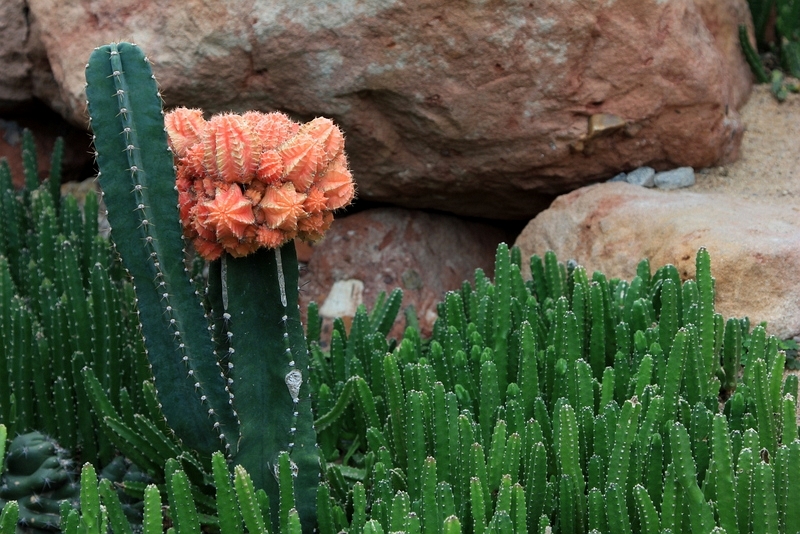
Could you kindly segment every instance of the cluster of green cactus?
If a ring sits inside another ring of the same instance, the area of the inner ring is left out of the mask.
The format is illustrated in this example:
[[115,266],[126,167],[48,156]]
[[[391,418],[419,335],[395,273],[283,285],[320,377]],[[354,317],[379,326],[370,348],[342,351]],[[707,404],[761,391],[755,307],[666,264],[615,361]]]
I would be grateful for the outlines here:
[[[474,283],[446,296],[430,342],[423,342],[412,328],[393,349],[378,327],[388,306],[357,313],[348,336],[342,322],[336,321],[328,353],[319,348],[313,312],[310,321],[319,442],[328,463],[318,502],[319,532],[360,531],[459,532],[608,532],[796,532],[800,516],[790,503],[800,489],[792,474],[800,464],[800,445],[795,418],[796,378],[783,379],[784,357],[761,325],[749,332],[749,322],[723,318],[713,311],[714,286],[708,253],[701,248],[697,257],[697,278],[682,283],[674,266],[662,267],[653,274],[645,261],[632,281],[607,280],[600,272],[589,278],[582,267],[559,264],[552,253],[531,259],[532,281],[521,278],[519,250],[499,247],[493,284],[478,270]],[[720,395],[728,400],[720,414]]]
[[[784,101],[789,91],[797,93],[800,89],[797,83],[787,83],[781,70],[795,78],[800,78],[800,0],[748,0],[754,24],[757,50],[752,47],[745,26],[739,26],[739,38],[744,55],[758,83],[771,83],[771,90],[779,101]],[[759,52],[769,52],[777,56],[781,68],[775,68],[769,76]],[[777,42],[767,42],[766,33],[770,20],[774,20],[775,25],[774,29]]]
[[0,159],[0,207],[4,216],[4,226],[0,241],[0,420],[13,435],[39,430],[54,438],[67,449],[77,451],[97,465],[108,463],[115,453],[111,442],[98,432],[80,374],[84,366],[93,369],[116,406],[137,410],[143,403],[140,384],[150,376],[138,331],[132,287],[123,278],[121,270],[112,258],[109,241],[98,233],[98,197],[91,191],[85,196],[82,213],[76,199],[70,195],[62,199],[59,190],[62,143],[57,141],[52,159],[50,178],[39,185],[37,157],[32,136],[27,130],[23,137],[24,189],[14,190],[8,163]]
[[[129,513],[111,481],[102,474],[98,477],[94,466],[89,463],[84,464],[80,479],[80,508],[73,507],[63,502],[59,510],[61,530],[65,534],[104,534],[109,531],[118,534],[132,534],[137,531],[146,534],[160,534],[167,528],[169,532],[199,534],[203,527],[225,534],[266,534],[271,532],[271,525],[268,499],[263,489],[256,490],[250,477],[240,465],[231,475],[223,453],[215,452],[211,459],[214,481],[218,489],[212,504],[221,511],[218,516],[212,517],[199,512],[189,475],[173,460],[167,462],[165,469],[169,473],[162,488],[150,483],[143,487],[143,519],[135,523],[129,522]],[[299,516],[292,499],[292,477],[287,454],[282,454],[279,461],[286,468],[280,478],[281,494],[278,532],[300,534],[302,530]],[[0,517],[0,534],[13,534],[15,530],[16,501],[8,504]]]
[[[9,501],[16,501],[18,506],[19,524],[33,531],[54,531],[60,528],[60,514],[62,503],[66,503],[66,507],[77,507],[79,498],[79,486],[73,476],[72,461],[67,451],[39,432],[32,432],[18,436],[12,440],[3,465],[3,474],[0,480],[0,503],[4,508]],[[5,426],[1,436],[4,445],[6,437]]]
[[[761,325],[750,331],[747,320],[723,319],[713,309],[714,285],[707,251],[698,251],[696,279],[681,283],[674,267],[664,266],[651,275],[648,262],[642,262],[633,281],[608,280],[599,272],[589,278],[581,266],[559,264],[553,254],[531,258],[532,280],[522,280],[520,251],[499,246],[494,284],[479,270],[474,281],[445,296],[431,340],[422,340],[417,329],[409,327],[399,342],[385,338],[400,308],[401,292],[382,297],[370,314],[362,306],[348,331],[339,319],[324,351],[314,305],[309,311],[308,334],[312,351],[311,377],[319,443],[325,462],[323,479],[316,490],[318,532],[480,532],[707,533],[796,532],[800,529],[800,513],[791,505],[800,495],[800,453],[796,417],[797,378],[783,378],[784,356]],[[165,485],[162,491],[144,481],[123,484],[144,497],[143,529],[159,533],[165,522],[179,532],[198,532],[203,524],[224,532],[301,532],[299,504],[288,453],[279,456],[279,497],[274,501],[254,485],[241,465],[232,478],[223,455],[217,451],[207,467],[175,458],[164,461]],[[91,465],[84,469],[81,512],[63,508],[64,532],[75,532],[89,514],[92,527],[127,533],[130,529],[110,484],[100,481],[100,508]],[[278,511],[277,521],[270,513],[270,502]]]

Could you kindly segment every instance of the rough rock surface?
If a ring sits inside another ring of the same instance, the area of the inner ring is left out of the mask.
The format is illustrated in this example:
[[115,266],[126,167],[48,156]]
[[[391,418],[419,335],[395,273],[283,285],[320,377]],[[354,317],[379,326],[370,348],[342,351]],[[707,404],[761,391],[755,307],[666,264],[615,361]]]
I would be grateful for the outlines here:
[[153,61],[168,105],[200,106],[210,112],[279,109],[307,118],[320,114],[336,118],[348,136],[348,150],[362,198],[496,218],[526,218],[543,208],[546,197],[647,164],[659,170],[683,166],[704,167],[736,157],[742,130],[737,112],[750,90],[750,74],[730,34],[736,23],[750,24],[745,0],[619,0],[610,3],[549,0],[530,2],[472,2],[409,0],[340,2],[312,0],[253,0],[230,3],[167,0],[130,5],[108,0],[27,0],[31,16],[44,44],[56,83],[54,94],[45,94],[46,84],[39,84],[43,98],[77,124],[84,122],[83,65],[94,47],[112,40],[131,40],[141,45]]
[[624,183],[606,183],[585,187],[558,198],[549,209],[541,213],[528,224],[517,240],[524,256],[536,253],[541,255],[549,249],[555,251],[560,260],[574,259],[589,271],[600,270],[608,276],[629,279],[636,275],[636,265],[643,258],[648,258],[653,269],[668,263],[675,264],[683,278],[693,278],[696,251],[704,245],[710,252],[716,291],[716,309],[726,317],[750,316],[752,322],[768,321],[770,332],[783,338],[800,334],[800,280],[798,276],[800,261],[800,207],[796,204],[777,205],[724,195],[695,193],[687,191],[666,192],[647,189]]
[[28,46],[29,28],[25,15],[25,2],[21,0],[4,0],[0,5],[0,59],[0,111],[5,111],[22,102],[30,99],[32,94],[31,79],[31,69],[32,65],[28,57]]
[[[473,278],[475,268],[483,268],[488,274],[493,275],[494,256],[497,244],[505,239],[505,233],[487,224],[464,221],[452,216],[397,208],[378,208],[361,212],[336,220],[322,241],[314,246],[310,261],[301,276],[301,308],[305,311],[308,303],[315,300],[322,309],[331,310],[324,325],[329,329],[333,317],[340,315],[352,317],[358,304],[364,303],[370,310],[381,290],[389,293],[399,286],[404,292],[402,309],[414,304],[423,334],[428,335],[437,316],[436,305],[447,291],[459,288],[464,280]],[[400,339],[405,328],[405,322],[401,316],[391,335]],[[323,341],[329,337],[323,333]]]

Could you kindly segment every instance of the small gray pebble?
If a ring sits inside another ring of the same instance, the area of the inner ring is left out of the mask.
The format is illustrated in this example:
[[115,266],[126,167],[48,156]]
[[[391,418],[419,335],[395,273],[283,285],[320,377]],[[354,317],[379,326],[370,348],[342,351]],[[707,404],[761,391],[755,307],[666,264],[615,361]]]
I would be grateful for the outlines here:
[[632,184],[650,188],[655,186],[655,171],[652,167],[643,166],[627,174],[627,182]]
[[607,181],[609,182],[626,182],[626,173],[622,172],[624,173],[620,173],[612,178]]
[[681,167],[670,171],[660,172],[655,174],[655,184],[658,188],[665,189],[677,189],[691,186],[695,184],[695,175],[693,167]]

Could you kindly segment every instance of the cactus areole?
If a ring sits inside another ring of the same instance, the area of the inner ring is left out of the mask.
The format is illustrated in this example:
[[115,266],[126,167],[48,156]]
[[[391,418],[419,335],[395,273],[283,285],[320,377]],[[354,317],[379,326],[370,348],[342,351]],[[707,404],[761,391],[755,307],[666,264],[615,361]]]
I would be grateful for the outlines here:
[[[343,134],[329,119],[319,118],[301,126],[280,113],[221,114],[205,120],[199,110],[179,108],[164,116],[159,92],[148,60],[139,48],[126,42],[96,48],[86,66],[86,92],[102,189],[115,245],[135,284],[142,332],[163,413],[177,436],[204,456],[223,450],[236,466],[241,464],[270,498],[273,522],[277,524],[279,502],[279,458],[288,453],[296,502],[304,532],[316,525],[315,502],[320,470],[308,380],[309,355],[298,306],[298,266],[293,239],[318,240],[332,222],[332,211],[350,203],[355,191],[343,148]],[[205,295],[200,295],[185,266],[184,249],[188,238],[202,257],[211,262]]]

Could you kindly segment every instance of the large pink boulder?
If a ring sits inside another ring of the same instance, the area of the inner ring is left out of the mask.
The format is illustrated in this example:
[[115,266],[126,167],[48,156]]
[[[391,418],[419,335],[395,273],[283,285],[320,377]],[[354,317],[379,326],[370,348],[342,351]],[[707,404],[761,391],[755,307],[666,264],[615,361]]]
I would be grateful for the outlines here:
[[47,53],[58,90],[45,96],[50,104],[79,124],[85,120],[83,65],[94,47],[121,38],[139,43],[153,60],[167,105],[199,106],[210,112],[280,109],[307,119],[319,114],[335,118],[346,132],[351,164],[360,187],[360,198],[496,218],[525,218],[539,211],[547,197],[646,163],[658,169],[681,166],[704,167],[736,157],[743,128],[737,112],[749,92],[750,76],[738,49],[731,44],[731,24],[750,23],[744,0],[620,0],[613,2],[580,2],[573,0],[479,2],[412,0],[336,2],[328,0],[253,0],[238,2],[163,1],[128,4],[110,0],[27,0],[31,15]]
[[606,183],[585,187],[560,197],[527,225],[517,240],[524,257],[553,250],[562,262],[573,258],[590,272],[600,270],[608,276],[631,280],[636,274],[636,266],[641,259],[648,258],[653,269],[669,263],[676,265],[683,279],[695,277],[695,253],[702,246],[709,250],[715,286],[717,311],[728,317],[749,316],[753,324],[767,320],[769,332],[785,339],[800,334],[800,203],[793,201],[780,202],[773,198],[762,201],[722,194],[705,194],[683,191],[668,192],[648,189],[624,183]]

